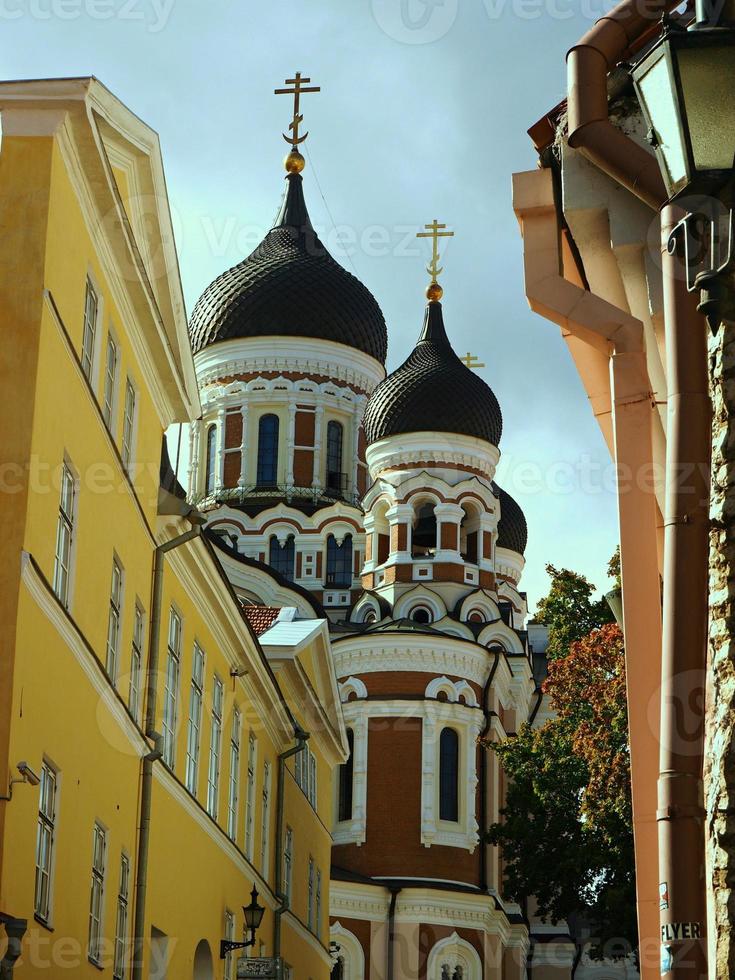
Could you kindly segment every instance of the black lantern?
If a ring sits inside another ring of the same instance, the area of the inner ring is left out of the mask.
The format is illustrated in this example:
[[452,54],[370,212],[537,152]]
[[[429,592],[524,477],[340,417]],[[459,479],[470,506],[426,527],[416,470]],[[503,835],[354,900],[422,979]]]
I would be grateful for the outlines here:
[[633,69],[633,80],[670,200],[686,192],[698,194],[717,192],[731,178],[735,156],[735,32],[730,24],[723,26],[712,15],[704,0],[698,0],[697,21],[689,30],[666,18],[661,38]]
[[246,948],[254,946],[256,941],[255,935],[257,930],[260,926],[265,912],[265,908],[258,904],[258,891],[254,886],[251,893],[251,903],[243,908],[244,920],[246,929],[250,931],[250,940],[239,942],[226,939],[220,941],[220,959],[225,959],[228,953],[234,950]]
[[249,905],[243,908],[244,917],[246,928],[250,930],[253,937],[261,923],[265,912],[265,908],[258,904],[258,894],[257,890],[254,886],[251,893],[251,901]]

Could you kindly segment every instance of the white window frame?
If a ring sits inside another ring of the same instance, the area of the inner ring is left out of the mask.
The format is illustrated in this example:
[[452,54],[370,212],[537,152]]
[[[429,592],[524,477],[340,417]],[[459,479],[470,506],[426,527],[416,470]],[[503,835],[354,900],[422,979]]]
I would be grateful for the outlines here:
[[244,848],[247,859],[252,861],[254,848],[255,825],[254,821],[257,754],[257,738],[251,729],[248,739],[248,761],[245,818],[245,833]]
[[117,398],[118,374],[120,359],[120,348],[111,330],[108,330],[107,341],[105,349],[105,366],[102,407],[102,413],[109,432],[114,436],[116,418]]
[[170,769],[174,769],[176,758],[176,731],[177,727],[183,621],[181,615],[176,608],[172,606],[170,611],[166,666],[162,728],[163,732],[163,760]]
[[321,938],[322,899],[322,874],[320,869],[317,869],[316,874],[316,895],[315,918],[315,932],[317,939]]
[[62,464],[54,566],[53,587],[54,592],[61,603],[67,609],[71,608],[72,580],[77,512],[78,481],[75,472],[66,458]]
[[136,722],[140,723],[140,711],[142,702],[141,695],[141,684],[145,631],[145,612],[140,602],[136,600],[134,611],[133,631],[131,645],[131,664],[128,703],[130,712]]
[[268,881],[269,866],[270,856],[269,852],[270,830],[270,806],[271,784],[271,767],[269,762],[265,760],[263,771],[262,800],[261,823],[261,843],[260,862],[261,872],[265,880]]
[[228,820],[227,827],[228,835],[232,840],[236,840],[239,803],[240,757],[241,722],[241,713],[237,706],[234,705],[231,725],[229,785],[228,790]]
[[[83,372],[90,385],[94,390],[94,377],[95,373],[97,338],[101,316],[101,300],[99,291],[88,274],[86,281],[84,304],[82,344],[80,360]],[[90,300],[93,300],[93,311],[90,310]]]
[[218,815],[219,801],[219,785],[224,693],[224,685],[221,679],[215,674],[213,684],[213,694],[211,718],[211,730],[208,772],[207,801],[207,810],[211,817],[216,820]]
[[364,707],[370,702],[358,701],[344,701],[342,705],[345,727],[351,729],[353,734],[353,752],[352,815],[350,821],[339,822],[339,779],[333,779],[333,840],[335,845],[352,843],[360,845],[366,841],[367,817],[367,775],[368,753],[368,716]]
[[127,375],[125,387],[122,437],[121,446],[121,455],[124,468],[129,474],[133,466],[137,425],[138,403],[138,392],[131,378]]
[[124,571],[117,555],[113,555],[111,583],[108,616],[108,624],[105,667],[113,686],[116,682],[118,669],[123,601],[124,577]]
[[201,726],[204,695],[205,653],[196,640],[193,648],[192,671],[190,690],[189,712],[187,726],[187,748],[185,782],[187,788],[192,795],[197,796],[198,785],[201,741]]
[[41,768],[41,780],[39,788],[39,798],[36,849],[36,868],[34,898],[34,914],[47,925],[51,919],[56,830],[58,801],[58,771],[45,759]]
[[125,974],[127,957],[127,948],[128,942],[127,938],[130,891],[130,871],[131,867],[129,855],[123,850],[121,854],[119,885],[118,889],[113,961],[113,977],[117,980],[122,980]]
[[292,894],[293,872],[294,848],[294,836],[292,828],[287,826],[284,833],[283,868],[283,892],[290,906]]
[[88,957],[95,964],[100,965],[101,947],[103,936],[105,884],[107,851],[107,829],[100,823],[95,821],[93,833],[93,846],[89,922]]
[[307,898],[307,926],[310,931],[314,931],[315,888],[315,861],[310,855],[308,865]]
[[295,756],[294,767],[294,775],[297,784],[309,801],[313,809],[317,810],[318,795],[317,784],[317,762],[316,758],[307,745]]

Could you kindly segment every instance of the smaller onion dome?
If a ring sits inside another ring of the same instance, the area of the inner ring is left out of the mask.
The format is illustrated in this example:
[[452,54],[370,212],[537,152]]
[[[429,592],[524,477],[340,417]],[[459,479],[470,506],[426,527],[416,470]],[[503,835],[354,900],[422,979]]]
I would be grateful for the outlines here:
[[512,496],[493,482],[493,489],[500,503],[500,518],[498,526],[498,534],[497,545],[517,553],[523,556],[527,544],[528,534],[527,523],[522,509]]
[[363,424],[368,445],[393,435],[421,431],[457,434],[479,438],[497,447],[502,433],[502,414],[496,397],[487,384],[463,363],[452,348],[444,326],[441,303],[432,299],[427,305],[423,329],[416,346],[405,362],[376,387],[367,403]]

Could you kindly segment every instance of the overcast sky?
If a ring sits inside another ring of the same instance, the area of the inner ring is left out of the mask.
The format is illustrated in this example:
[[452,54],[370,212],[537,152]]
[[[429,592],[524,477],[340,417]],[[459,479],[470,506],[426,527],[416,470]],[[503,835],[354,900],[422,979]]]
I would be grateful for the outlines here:
[[282,191],[282,160],[291,104],[272,90],[299,69],[323,90],[303,99],[308,155],[304,187],[312,219],[334,256],[371,288],[383,310],[389,330],[389,368],[397,367],[412,347],[422,323],[428,244],[413,239],[417,227],[437,217],[457,232],[444,257],[444,320],[457,352],[475,352],[486,365],[480,372],[498,396],[505,418],[499,481],[520,501],[530,523],[527,565],[522,582],[532,607],[547,588],[546,562],[582,571],[599,587],[607,590],[606,563],[617,542],[617,520],[609,456],[557,327],[529,312],[523,290],[521,240],[511,201],[511,173],[537,166],[526,130],[564,96],[566,51],[603,11],[603,0],[241,0],[0,0],[4,77],[23,78],[94,74],[160,134],[188,311],[210,279],[248,254],[273,221]]

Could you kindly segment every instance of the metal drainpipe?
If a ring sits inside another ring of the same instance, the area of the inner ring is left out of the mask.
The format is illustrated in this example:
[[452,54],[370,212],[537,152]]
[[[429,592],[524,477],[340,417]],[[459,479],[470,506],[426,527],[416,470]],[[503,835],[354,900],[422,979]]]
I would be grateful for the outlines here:
[[[275,875],[275,894],[279,903],[274,914],[274,957],[277,961],[280,956],[281,944],[281,924],[282,916],[289,907],[289,899],[282,889],[283,832],[284,814],[286,760],[304,750],[310,735],[295,725],[294,734],[296,741],[296,745],[278,756],[278,778],[276,834]],[[279,979],[282,975],[282,970],[279,963]]]
[[395,912],[398,894],[402,891],[402,888],[397,886],[389,886],[391,896],[388,913],[388,928],[387,969],[387,973],[386,980],[394,980],[394,934]]
[[[709,468],[711,445],[711,404],[709,395],[706,322],[695,310],[696,298],[687,292],[677,256],[668,254],[668,238],[680,215],[676,206],[666,205],[661,214],[662,251],[668,391],[663,638],[662,663],[660,769],[658,784],[658,830],[660,881],[667,884],[668,902],[661,912],[662,945],[671,946],[675,956],[671,975],[674,980],[698,980],[707,976],[706,949],[705,846],[703,792],[704,730],[703,701],[697,696],[704,691],[708,624]],[[676,925],[692,923],[697,927],[699,936],[676,936]]]
[[[487,804],[488,748],[482,747],[482,762],[480,770],[480,826],[483,837],[480,849],[480,888],[483,893],[487,891],[488,884],[487,879],[487,844],[483,838],[487,831]],[[491,687],[499,662],[501,649],[494,650],[495,659],[483,689],[482,707],[485,723],[480,735],[480,740],[485,739],[490,727],[491,716],[488,706],[488,699]]]
[[143,971],[145,932],[145,912],[152,798],[153,763],[161,758],[160,737],[155,730],[155,724],[158,678],[160,622],[163,586],[164,558],[168,552],[200,536],[202,527],[198,524],[190,530],[158,546],[155,550],[148,661],[146,676],[146,704],[144,730],[146,737],[154,740],[154,748],[143,757],[140,799],[140,821],[136,868],[134,933],[132,980],[143,980]]

